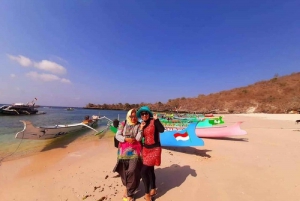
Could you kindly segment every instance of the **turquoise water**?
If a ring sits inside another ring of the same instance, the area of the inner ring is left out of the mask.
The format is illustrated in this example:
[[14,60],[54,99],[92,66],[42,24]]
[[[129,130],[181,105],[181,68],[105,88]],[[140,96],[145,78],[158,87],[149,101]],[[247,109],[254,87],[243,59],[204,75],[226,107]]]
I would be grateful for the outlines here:
[[[23,129],[23,123],[19,121],[22,120],[31,121],[34,126],[49,126],[53,125],[62,124],[78,123],[82,121],[86,115],[92,116],[93,115],[105,116],[112,120],[119,117],[120,120],[124,120],[126,115],[126,111],[104,110],[97,110],[76,108],[72,111],[67,111],[66,108],[58,107],[41,107],[37,110],[46,112],[46,114],[38,115],[10,116],[0,116],[0,162],[13,159],[32,154],[42,151],[46,151],[53,148],[58,148],[65,147],[69,144],[75,141],[80,142],[80,140],[86,140],[90,138],[100,137],[95,135],[91,130],[87,129],[82,130],[77,132],[70,133],[64,136],[58,138],[47,140],[37,140],[15,139],[15,134]],[[100,131],[106,127],[108,121],[100,121],[95,129]]]

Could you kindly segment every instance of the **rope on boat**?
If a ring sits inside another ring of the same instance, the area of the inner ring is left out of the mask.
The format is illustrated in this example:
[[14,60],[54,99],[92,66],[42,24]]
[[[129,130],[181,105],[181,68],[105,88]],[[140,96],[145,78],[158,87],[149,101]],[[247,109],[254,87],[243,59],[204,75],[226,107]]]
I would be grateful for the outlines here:
[[24,131],[21,139],[21,140],[18,145],[15,151],[10,154],[9,154],[5,156],[1,159],[0,160],[0,167],[2,162],[5,158],[6,158],[13,155],[15,152],[16,154],[16,152],[19,148],[23,140],[24,135]]

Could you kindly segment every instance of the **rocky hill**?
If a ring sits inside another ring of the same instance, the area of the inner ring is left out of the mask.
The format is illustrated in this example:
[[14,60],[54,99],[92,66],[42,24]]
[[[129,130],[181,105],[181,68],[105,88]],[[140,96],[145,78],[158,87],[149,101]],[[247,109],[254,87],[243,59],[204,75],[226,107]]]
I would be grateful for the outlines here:
[[159,111],[197,112],[198,113],[258,113],[287,113],[291,111],[300,111],[300,72],[285,76],[275,76],[271,79],[266,81],[261,81],[248,86],[233,89],[207,95],[200,95],[194,98],[186,98],[184,97],[175,99],[171,99],[166,103],[159,102],[155,103],[149,103],[131,104],[127,103],[123,104],[122,103],[109,105],[109,104],[100,105],[88,104],[86,108],[113,109],[122,109],[126,110],[132,108],[137,108],[142,105],[148,105],[152,110]]
[[[290,75],[280,77],[275,75],[272,79],[265,81],[261,81],[251,85],[207,95],[200,95],[195,98],[180,98],[173,100],[169,100],[166,105],[174,106],[180,111],[192,111],[204,113],[212,112],[215,113],[261,113],[259,112],[268,113],[286,113],[292,111],[300,111],[300,73],[294,73]],[[159,109],[158,104],[153,107]]]

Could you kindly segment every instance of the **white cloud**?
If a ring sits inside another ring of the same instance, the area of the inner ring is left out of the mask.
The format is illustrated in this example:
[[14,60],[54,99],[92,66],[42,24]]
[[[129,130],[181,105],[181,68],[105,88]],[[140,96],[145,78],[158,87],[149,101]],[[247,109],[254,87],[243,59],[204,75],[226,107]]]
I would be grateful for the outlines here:
[[30,72],[26,74],[26,76],[32,79],[36,80],[40,80],[46,82],[57,81],[61,81],[63,83],[71,83],[71,81],[67,79],[58,77],[58,76],[51,74],[46,74],[44,73],[40,74],[36,72]]
[[43,60],[39,62],[32,61],[32,60],[28,58],[21,55],[16,56],[10,55],[8,54],[7,56],[12,60],[18,62],[21,66],[30,67],[34,67],[44,71],[47,71],[56,74],[64,74],[67,72],[66,68],[59,64],[48,60]]
[[61,79],[57,76],[52,74],[40,74],[36,72],[30,72],[26,74],[26,76],[31,78],[34,79],[38,79],[44,81],[53,81]]
[[63,78],[62,77],[61,82],[66,83],[71,83],[71,81],[67,79]]
[[52,60],[58,60],[68,64],[68,61],[62,58],[55,55],[51,55]]
[[10,55],[8,55],[9,59],[12,59],[10,60],[16,61],[22,66],[28,67],[33,65],[33,62],[28,58],[21,55],[16,56]]
[[11,74],[10,76],[11,78],[15,78],[17,76],[15,74]]
[[41,62],[36,62],[35,61],[34,66],[37,68],[42,70],[51,72],[57,74],[62,74],[66,73],[66,69],[62,66],[54,62],[46,60],[42,60]]

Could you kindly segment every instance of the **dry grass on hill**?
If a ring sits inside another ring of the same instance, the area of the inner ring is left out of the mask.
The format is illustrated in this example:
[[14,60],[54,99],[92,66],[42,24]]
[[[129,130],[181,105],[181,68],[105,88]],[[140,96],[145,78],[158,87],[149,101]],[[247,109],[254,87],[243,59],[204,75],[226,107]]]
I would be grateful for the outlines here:
[[289,75],[280,77],[278,76],[266,81],[261,81],[245,87],[242,87],[207,95],[200,95],[194,98],[186,98],[184,97],[175,99],[171,99],[166,103],[157,102],[153,104],[149,103],[132,104],[126,103],[96,105],[96,104],[89,103],[85,108],[116,110],[128,110],[132,108],[137,108],[143,105],[148,105],[153,111],[175,111],[182,112],[213,113],[286,113],[292,111],[300,111],[300,72]]
[[223,91],[205,96],[206,95],[200,95],[195,98],[181,98],[170,100],[165,104],[158,103],[150,105],[153,110],[162,110],[169,109],[174,110],[175,106],[179,111],[186,112],[198,112],[205,113],[209,112],[222,113],[250,113],[254,112],[259,113],[259,112],[270,113],[286,113],[292,110],[300,110],[300,73],[294,73],[290,75],[281,77],[277,76],[267,81],[261,81],[245,87],[237,88],[231,90]]

